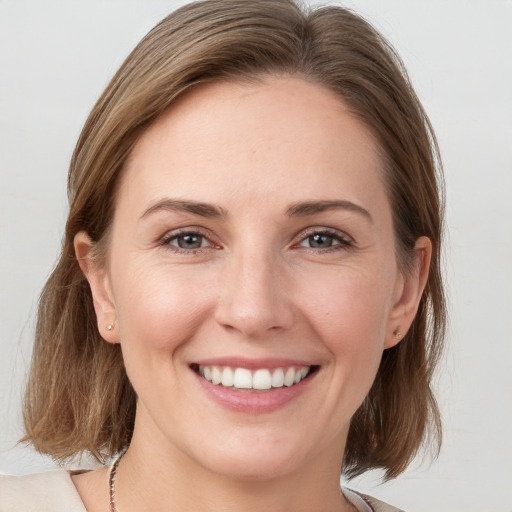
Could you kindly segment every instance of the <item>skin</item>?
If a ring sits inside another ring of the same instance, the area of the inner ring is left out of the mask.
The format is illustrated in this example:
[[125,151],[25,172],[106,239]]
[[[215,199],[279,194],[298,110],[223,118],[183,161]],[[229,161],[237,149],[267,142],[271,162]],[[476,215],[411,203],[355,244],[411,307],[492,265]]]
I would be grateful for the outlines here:
[[[108,343],[121,343],[128,375],[138,395],[136,424],[132,442],[119,467],[116,499],[119,512],[135,510],[351,510],[339,490],[339,477],[350,419],[366,395],[376,375],[383,350],[399,342],[397,327],[404,336],[413,319],[426,281],[431,248],[427,238],[417,240],[413,270],[404,277],[396,261],[392,216],[373,135],[332,92],[296,77],[269,78],[253,84],[220,83],[203,86],[185,95],[148,129],[136,145],[123,174],[118,192],[106,266],[97,265],[90,257],[91,243],[85,232],[75,238],[76,255],[92,289],[100,333]],[[231,356],[250,358],[295,358],[320,368],[299,396],[272,412],[257,414],[227,410],[205,394],[189,364],[207,358]],[[74,476],[74,481],[89,511],[106,509],[106,472],[101,470]],[[213,204],[223,215],[209,216],[154,205],[169,199]],[[290,209],[299,203],[322,203],[343,200],[342,206],[292,214]],[[179,247],[183,232],[199,234],[200,250]],[[324,235],[318,247],[312,235]]]

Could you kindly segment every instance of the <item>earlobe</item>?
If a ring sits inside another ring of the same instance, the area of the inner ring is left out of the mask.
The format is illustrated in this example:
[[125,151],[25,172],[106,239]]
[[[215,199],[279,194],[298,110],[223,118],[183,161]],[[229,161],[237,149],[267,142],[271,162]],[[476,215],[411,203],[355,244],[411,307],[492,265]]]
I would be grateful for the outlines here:
[[398,290],[388,323],[388,331],[385,342],[385,348],[389,348],[395,345],[401,341],[409,329],[417,312],[421,298],[427,282],[432,251],[432,245],[430,239],[426,237],[420,237],[416,242],[414,250],[414,259],[412,267],[407,274],[401,276],[398,285]]
[[86,232],[82,231],[75,235],[74,242],[75,254],[80,267],[86,278],[90,286],[100,334],[107,342],[114,343],[119,343],[119,336],[115,321],[116,319],[116,312],[109,275],[104,265],[100,265],[93,259],[93,252],[94,244]]

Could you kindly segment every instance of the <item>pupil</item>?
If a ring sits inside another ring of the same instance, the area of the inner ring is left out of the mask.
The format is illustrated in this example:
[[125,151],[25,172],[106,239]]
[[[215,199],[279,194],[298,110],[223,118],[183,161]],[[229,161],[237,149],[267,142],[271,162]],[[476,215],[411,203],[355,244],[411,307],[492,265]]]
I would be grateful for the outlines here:
[[321,248],[330,247],[332,244],[332,236],[323,234],[315,234],[310,237],[310,246],[314,248]]
[[201,236],[192,234],[187,234],[189,235],[184,235],[178,238],[178,247],[186,249],[195,249],[201,247]]

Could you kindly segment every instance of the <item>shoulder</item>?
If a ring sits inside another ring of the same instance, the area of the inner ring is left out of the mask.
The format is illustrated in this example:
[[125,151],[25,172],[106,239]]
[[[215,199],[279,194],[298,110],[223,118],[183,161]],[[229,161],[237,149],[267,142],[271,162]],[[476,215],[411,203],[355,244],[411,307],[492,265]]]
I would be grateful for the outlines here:
[[373,497],[347,488],[343,488],[343,492],[348,499],[354,504],[359,512],[404,512],[404,511],[393,506],[385,503]]
[[69,472],[64,470],[41,473],[22,476],[14,476],[0,475],[0,512],[31,512],[35,510],[39,512],[87,512],[71,479]]

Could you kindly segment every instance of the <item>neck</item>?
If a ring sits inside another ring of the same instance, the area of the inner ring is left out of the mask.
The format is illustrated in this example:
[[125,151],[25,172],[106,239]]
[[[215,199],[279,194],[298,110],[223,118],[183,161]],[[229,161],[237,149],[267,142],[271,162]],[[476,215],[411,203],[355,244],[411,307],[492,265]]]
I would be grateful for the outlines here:
[[116,486],[116,503],[118,512],[154,510],[186,510],[192,512],[227,512],[243,510],[249,512],[283,511],[305,512],[320,510],[341,512],[354,510],[341,494],[339,480],[343,450],[336,454],[322,454],[299,470],[285,475],[275,475],[271,477],[239,478],[235,476],[218,474],[200,465],[182,452],[168,446],[154,450],[152,444],[148,444],[134,436],[130,447],[119,465]]

